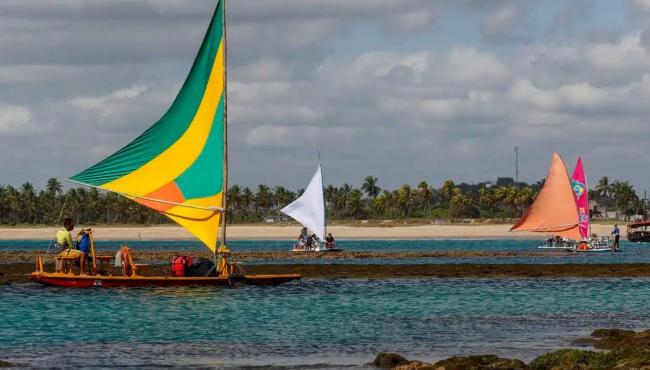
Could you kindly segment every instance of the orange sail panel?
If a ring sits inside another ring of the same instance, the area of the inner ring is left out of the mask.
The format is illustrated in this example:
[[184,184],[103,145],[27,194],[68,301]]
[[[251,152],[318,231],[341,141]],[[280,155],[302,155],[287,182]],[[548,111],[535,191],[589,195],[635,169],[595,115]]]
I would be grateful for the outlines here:
[[544,184],[534,203],[509,231],[520,231],[541,232],[566,237],[575,240],[580,240],[579,221],[579,216],[573,191],[565,165],[560,155],[555,152]]

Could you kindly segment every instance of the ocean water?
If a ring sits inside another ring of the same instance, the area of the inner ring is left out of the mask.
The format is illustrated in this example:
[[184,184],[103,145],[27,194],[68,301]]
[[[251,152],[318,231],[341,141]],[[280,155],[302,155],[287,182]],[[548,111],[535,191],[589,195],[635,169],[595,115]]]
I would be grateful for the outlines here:
[[364,368],[379,351],[403,352],[408,358],[432,361],[454,355],[493,353],[528,360],[546,351],[569,346],[573,340],[586,336],[595,328],[616,327],[640,330],[650,328],[650,279],[463,279],[343,280],[307,280],[276,287],[93,289],[81,290],[45,287],[29,284],[0,286],[0,358],[30,368],[65,368],[92,369],[108,367],[144,368],[250,368],[276,366],[283,368]]
[[[540,263],[545,264],[568,263],[650,263],[650,244],[621,241],[622,252],[614,253],[574,253],[557,251],[545,252],[536,250],[539,240],[493,240],[338,240],[338,245],[347,251],[394,252],[511,252],[523,254],[519,256],[451,257],[419,258],[410,259],[406,258],[395,259],[390,258],[338,259],[278,259],[249,261],[245,263],[286,263],[341,264],[446,263],[497,263],[501,264],[514,263]],[[205,251],[205,247],[197,241],[157,241],[127,240],[125,241],[97,241],[96,246],[99,251],[116,251],[120,244],[127,244],[135,250],[152,251],[183,251],[194,252]],[[234,240],[227,243],[234,252],[267,251],[288,251],[293,247],[293,241],[285,240]],[[19,240],[1,240],[0,251],[46,251],[49,241]],[[525,255],[526,253],[543,254],[539,256]]]

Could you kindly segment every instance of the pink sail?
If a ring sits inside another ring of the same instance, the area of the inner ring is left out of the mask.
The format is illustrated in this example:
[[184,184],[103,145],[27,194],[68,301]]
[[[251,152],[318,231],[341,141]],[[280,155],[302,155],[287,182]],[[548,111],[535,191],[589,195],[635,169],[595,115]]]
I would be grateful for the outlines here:
[[590,220],[589,213],[589,208],[588,191],[586,177],[581,158],[579,156],[575,169],[571,178],[571,184],[575,197],[579,215],[579,228],[582,239],[589,239],[589,224]]

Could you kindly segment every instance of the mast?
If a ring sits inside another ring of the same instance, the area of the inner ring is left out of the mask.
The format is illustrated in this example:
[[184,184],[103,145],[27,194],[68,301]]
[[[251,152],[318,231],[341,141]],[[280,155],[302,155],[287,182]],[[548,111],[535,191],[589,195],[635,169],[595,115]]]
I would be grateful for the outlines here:
[[223,116],[223,164],[222,201],[222,207],[224,211],[222,214],[221,223],[221,234],[220,238],[221,242],[221,246],[225,247],[226,241],[227,200],[228,178],[228,159],[227,110],[227,48],[226,5],[226,0],[219,0],[222,2],[223,20],[223,37],[222,39],[224,56],[223,61],[224,78],[223,81],[223,97],[224,101]]
[[321,169],[321,188],[323,193],[323,197],[324,223],[324,228],[323,233],[324,231],[324,237],[327,237],[327,214],[326,201],[324,195],[324,181],[322,173],[323,172],[322,168],[322,164],[320,152],[321,151],[317,150],[318,157],[320,169]]

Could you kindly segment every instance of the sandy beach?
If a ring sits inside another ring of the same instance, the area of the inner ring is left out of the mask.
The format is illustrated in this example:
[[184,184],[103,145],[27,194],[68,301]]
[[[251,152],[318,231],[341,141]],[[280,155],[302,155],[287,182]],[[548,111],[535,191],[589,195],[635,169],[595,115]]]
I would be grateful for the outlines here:
[[[479,225],[465,224],[451,224],[448,225],[386,226],[331,226],[327,229],[338,239],[368,240],[377,239],[389,239],[498,239],[543,239],[545,234],[522,232],[512,233],[508,231],[512,225],[500,224]],[[163,226],[93,226],[95,238],[99,240],[193,240],[193,236],[180,227],[171,225]],[[233,225],[228,227],[228,239],[235,240],[253,240],[294,239],[300,231],[300,225]],[[52,238],[59,227],[1,227],[0,232],[0,240],[46,240]],[[592,232],[602,235],[608,235],[614,226],[610,225],[593,224]],[[621,227],[622,237],[625,237],[625,227]],[[74,230],[85,226],[81,225]]]

